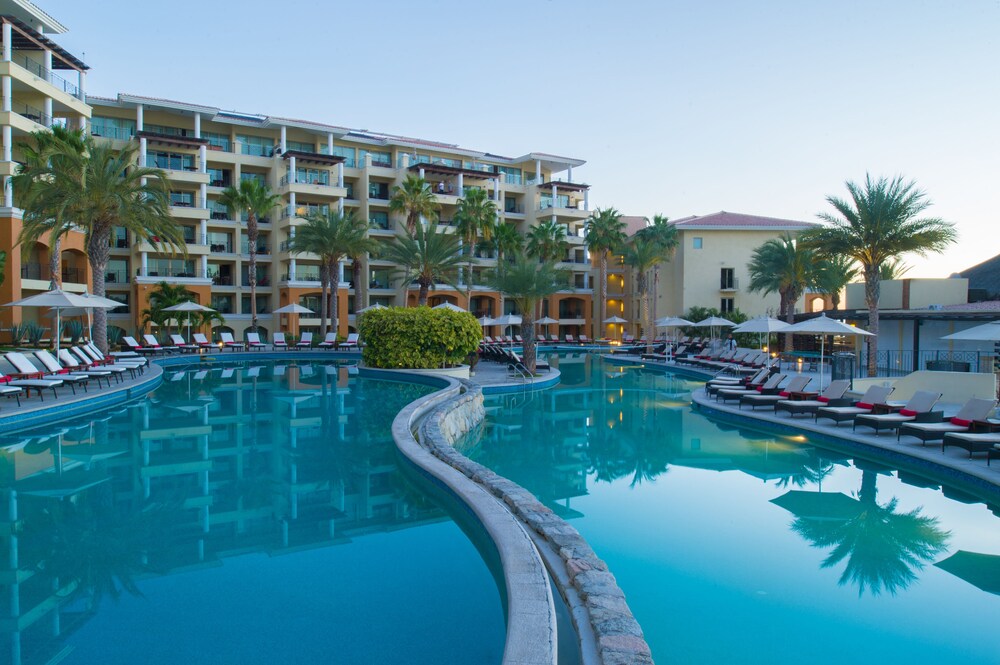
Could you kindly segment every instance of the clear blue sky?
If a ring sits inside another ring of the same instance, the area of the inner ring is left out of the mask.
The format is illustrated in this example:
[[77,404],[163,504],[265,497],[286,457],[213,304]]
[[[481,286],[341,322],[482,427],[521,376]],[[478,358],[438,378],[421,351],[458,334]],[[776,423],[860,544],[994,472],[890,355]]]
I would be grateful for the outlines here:
[[863,179],[865,172],[914,178],[936,204],[928,213],[957,223],[961,242],[943,256],[911,260],[911,276],[945,276],[998,254],[1000,171],[1000,3],[996,0],[830,2],[616,2],[581,0],[321,2],[200,1],[83,3],[67,0],[36,0],[71,30],[56,40],[91,65],[87,91],[106,96],[127,92],[202,103],[229,109],[302,118],[450,142],[510,156],[539,150],[588,160],[573,176],[592,184],[592,204],[616,207],[628,214],[682,216],[727,210],[812,221],[829,194],[844,195],[843,181]]

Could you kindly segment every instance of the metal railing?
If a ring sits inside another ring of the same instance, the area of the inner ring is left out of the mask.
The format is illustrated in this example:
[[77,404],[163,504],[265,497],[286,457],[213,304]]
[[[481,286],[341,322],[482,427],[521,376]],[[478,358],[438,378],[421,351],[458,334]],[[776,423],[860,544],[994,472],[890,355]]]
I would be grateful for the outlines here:
[[[10,100],[10,110],[30,120],[46,127],[50,127],[53,123],[53,119],[51,115],[46,114],[41,110],[32,106],[19,102]],[[0,98],[0,101],[6,109],[7,102],[6,98]]]
[[[21,279],[27,279],[42,280],[46,281],[51,280],[51,272],[49,264],[30,262],[21,265]],[[60,273],[62,282],[79,283],[84,276],[84,272],[78,268],[62,266]]]
[[45,80],[58,89],[75,97],[79,97],[79,88],[62,77],[55,74],[43,65],[21,53],[14,53],[11,58],[11,61],[27,70],[31,73]]
[[[916,370],[932,369],[978,373],[993,373],[995,355],[976,351],[949,351],[935,350],[921,351],[915,354],[912,350],[879,350],[876,355],[877,375],[890,377],[905,376]],[[867,348],[864,348],[858,357],[855,369],[855,377],[867,377]]]
[[128,284],[131,279],[127,270],[116,270],[114,271],[107,271],[105,274],[105,284]]
[[135,132],[135,128],[113,127],[94,124],[90,124],[90,132],[92,136],[120,140],[131,140]]
[[148,268],[138,268],[135,274],[139,277],[167,277],[190,278],[204,278],[200,270],[195,268],[190,270],[175,268],[146,267]]
[[282,281],[304,281],[319,282],[320,278],[318,272],[314,273],[303,273],[298,272],[294,273],[285,273],[282,277]]

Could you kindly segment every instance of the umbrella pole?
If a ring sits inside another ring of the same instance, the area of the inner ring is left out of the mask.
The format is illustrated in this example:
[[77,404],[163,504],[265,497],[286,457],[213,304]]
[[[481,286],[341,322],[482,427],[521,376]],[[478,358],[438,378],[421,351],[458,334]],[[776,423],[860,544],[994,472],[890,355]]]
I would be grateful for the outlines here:
[[819,389],[821,393],[823,390],[824,368],[825,344],[825,335],[821,335],[821,358],[819,366]]
[[56,334],[55,347],[57,358],[60,349],[61,327],[61,309],[56,307]]

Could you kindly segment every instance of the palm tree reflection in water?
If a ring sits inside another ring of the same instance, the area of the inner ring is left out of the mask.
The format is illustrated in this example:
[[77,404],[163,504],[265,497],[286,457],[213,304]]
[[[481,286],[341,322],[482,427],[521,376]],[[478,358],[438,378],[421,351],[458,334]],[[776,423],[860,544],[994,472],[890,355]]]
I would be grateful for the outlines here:
[[916,578],[916,571],[921,570],[927,562],[946,549],[950,532],[938,528],[938,518],[921,515],[920,508],[904,513],[896,513],[897,503],[895,497],[883,505],[876,502],[877,486],[877,472],[863,469],[861,486],[857,496],[859,502],[857,514],[844,520],[822,520],[805,517],[797,517],[792,525],[793,530],[816,547],[833,548],[822,564],[822,568],[830,568],[846,560],[846,565],[838,583],[842,585],[852,583],[857,585],[859,596],[867,590],[874,596],[879,596],[883,590],[893,595],[906,589]]

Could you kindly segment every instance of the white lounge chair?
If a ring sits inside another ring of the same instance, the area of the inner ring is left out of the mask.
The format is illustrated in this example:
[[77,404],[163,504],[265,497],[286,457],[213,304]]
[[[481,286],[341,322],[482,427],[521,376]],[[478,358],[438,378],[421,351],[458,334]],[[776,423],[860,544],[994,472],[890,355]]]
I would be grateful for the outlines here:
[[267,347],[266,343],[261,342],[259,333],[250,332],[246,334],[246,344],[249,349],[254,350],[261,350]]
[[923,444],[930,440],[944,439],[946,433],[970,433],[970,428],[974,421],[985,421],[997,404],[996,400],[973,398],[966,402],[955,416],[949,419],[938,422],[907,422],[900,425],[897,431],[897,440],[906,435],[915,436]]
[[36,350],[33,355],[43,365],[53,378],[69,379],[72,388],[73,382],[80,383],[86,393],[89,379],[93,378],[97,380],[98,388],[101,387],[101,379],[107,380],[109,388],[112,372],[105,370],[84,371],[71,367],[64,367],[48,350]]
[[211,350],[219,347],[211,342],[207,338],[205,334],[201,333],[194,333],[192,337],[194,341],[201,349]]
[[869,387],[859,401],[855,402],[852,406],[819,407],[814,414],[814,421],[823,418],[832,420],[838,424],[846,420],[853,420],[857,415],[871,413],[874,405],[884,403],[892,392],[894,388],[874,385]]
[[349,333],[347,339],[339,345],[342,348],[347,347],[349,348],[351,347],[355,348],[359,347],[360,343],[359,338],[359,333]]
[[125,336],[121,339],[131,351],[141,354],[154,354],[158,352],[158,349],[140,345],[133,337]]
[[337,344],[337,332],[328,332],[325,337],[324,340],[317,345],[320,348],[326,348],[335,347]]
[[47,380],[62,380],[64,384],[69,386],[75,395],[75,385],[80,383],[85,389],[90,377],[74,374],[60,374],[61,368],[54,370],[41,370],[26,356],[18,352],[9,352],[4,356],[15,368],[20,375],[27,378],[33,378]]
[[272,347],[274,350],[283,349],[287,349],[288,345],[286,341],[284,332],[275,332],[272,342]]
[[179,349],[186,352],[191,352],[200,350],[201,347],[197,344],[188,344],[181,335],[175,333],[170,335],[172,344]]
[[300,341],[295,344],[296,348],[312,348],[312,338],[313,336],[311,332],[303,332],[301,336]]
[[75,373],[104,373],[107,377],[114,376],[117,382],[122,382],[121,374],[129,370],[134,377],[136,368],[114,364],[97,364],[89,360],[85,361],[81,359],[74,349],[61,348],[57,354],[60,364],[64,367]]
[[769,406],[773,408],[778,402],[789,398],[792,393],[798,393],[803,391],[811,380],[811,377],[806,375],[798,375],[791,378],[785,387],[778,389],[777,394],[769,394],[759,393],[746,395],[740,398],[739,406],[741,410],[744,404],[749,404],[754,411],[759,406]]
[[144,334],[143,338],[146,345],[151,348],[163,351],[177,351],[179,347],[167,345],[161,345],[154,335],[150,334]]
[[232,333],[226,332],[220,332],[220,338],[224,346],[233,350],[243,350],[245,345],[241,342],[237,342],[233,337]]

